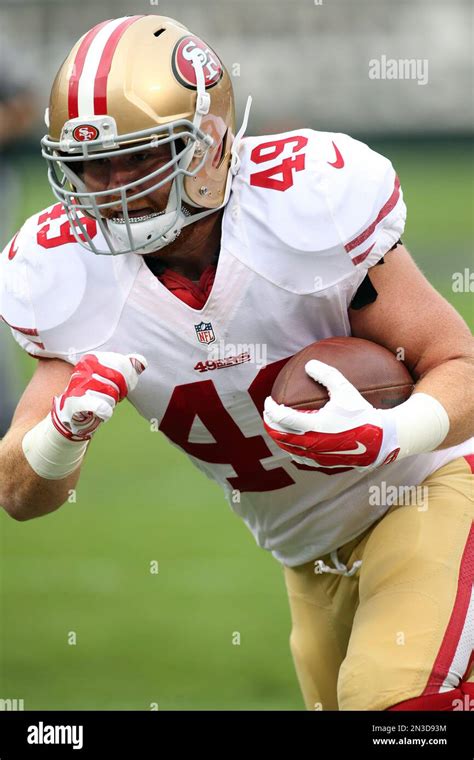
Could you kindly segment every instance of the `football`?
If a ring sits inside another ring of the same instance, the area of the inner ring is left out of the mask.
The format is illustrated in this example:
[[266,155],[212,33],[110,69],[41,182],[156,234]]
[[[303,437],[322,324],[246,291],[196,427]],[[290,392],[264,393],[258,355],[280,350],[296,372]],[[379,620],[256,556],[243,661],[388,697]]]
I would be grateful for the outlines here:
[[365,339],[341,336],[329,338],[313,343],[296,353],[284,366],[279,373],[272,387],[271,395],[276,402],[300,410],[319,410],[329,399],[327,389],[322,385],[314,381],[305,371],[305,364],[313,358],[337,368],[357,389],[366,400],[376,408],[386,409],[399,405],[411,395],[414,385],[414,381],[404,363],[396,358],[388,349]]

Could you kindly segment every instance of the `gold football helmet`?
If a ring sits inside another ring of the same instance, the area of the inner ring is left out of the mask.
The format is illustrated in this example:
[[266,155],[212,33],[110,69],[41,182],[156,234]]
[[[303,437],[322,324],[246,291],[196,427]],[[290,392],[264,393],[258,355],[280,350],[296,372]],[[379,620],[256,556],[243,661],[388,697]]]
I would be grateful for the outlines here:
[[[102,22],[85,34],[76,44],[62,65],[53,84],[46,120],[49,132],[42,140],[42,152],[49,165],[48,176],[54,195],[64,204],[76,241],[96,254],[145,253],[157,250],[175,240],[182,228],[223,207],[228,200],[232,175],[238,167],[237,147],[246,126],[251,98],[247,103],[244,122],[236,137],[233,90],[229,74],[214,51],[177,21],[163,16],[146,15],[125,17]],[[152,150],[169,143],[171,159],[164,166],[129,183],[97,192],[88,189],[81,178],[83,162]],[[171,181],[166,210],[145,216],[129,216],[128,203],[143,197]],[[94,217],[108,248],[100,251],[84,224],[84,216]],[[115,218],[103,210],[117,208],[117,203],[122,209]],[[183,203],[203,211],[191,214]]]

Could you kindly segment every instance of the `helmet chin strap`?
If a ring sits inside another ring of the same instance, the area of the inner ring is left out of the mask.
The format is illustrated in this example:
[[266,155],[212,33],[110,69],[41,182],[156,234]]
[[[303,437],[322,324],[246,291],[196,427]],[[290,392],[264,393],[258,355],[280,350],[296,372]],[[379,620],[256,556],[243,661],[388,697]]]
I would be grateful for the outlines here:
[[239,171],[241,162],[238,154],[241,141],[248,124],[249,115],[252,102],[252,97],[249,95],[247,99],[242,124],[234,138],[231,148],[231,157],[229,169],[226,180],[226,184],[224,192],[224,198],[222,204],[215,208],[206,210],[185,219],[183,227],[190,224],[215,212],[223,208],[227,203],[229,199],[231,190],[232,179]]

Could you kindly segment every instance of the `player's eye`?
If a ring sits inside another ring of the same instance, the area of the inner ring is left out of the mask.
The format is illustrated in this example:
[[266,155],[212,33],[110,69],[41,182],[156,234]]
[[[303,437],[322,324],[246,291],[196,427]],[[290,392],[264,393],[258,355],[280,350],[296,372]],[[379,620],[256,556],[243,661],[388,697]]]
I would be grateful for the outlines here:
[[137,153],[130,155],[129,160],[133,163],[142,163],[148,160],[151,156],[149,152],[144,151],[142,152]]
[[109,159],[105,158],[96,158],[94,159],[83,162],[79,165],[82,172],[87,171],[87,174],[101,172],[102,174],[104,170],[108,169],[110,164]]

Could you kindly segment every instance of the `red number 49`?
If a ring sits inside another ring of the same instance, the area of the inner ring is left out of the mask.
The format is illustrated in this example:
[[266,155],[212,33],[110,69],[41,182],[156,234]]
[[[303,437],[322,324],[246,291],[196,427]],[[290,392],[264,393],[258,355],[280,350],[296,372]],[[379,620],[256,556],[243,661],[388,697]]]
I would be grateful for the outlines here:
[[281,191],[284,191],[293,186],[293,171],[302,171],[305,167],[305,153],[299,153],[307,144],[308,139],[300,135],[264,143],[257,146],[252,150],[251,157],[252,162],[259,164],[273,160],[280,156],[287,144],[292,144],[292,154],[298,154],[283,159],[281,163],[250,175],[250,185]]

